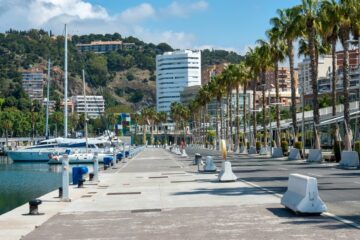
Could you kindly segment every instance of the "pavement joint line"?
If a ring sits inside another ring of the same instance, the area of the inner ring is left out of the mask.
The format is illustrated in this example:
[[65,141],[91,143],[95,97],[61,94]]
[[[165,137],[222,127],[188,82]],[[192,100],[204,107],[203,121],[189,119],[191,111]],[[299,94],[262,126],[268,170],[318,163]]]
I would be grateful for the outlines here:
[[311,173],[308,173],[308,175],[318,177],[322,177],[322,175],[315,174]]
[[360,182],[355,181],[354,183],[356,184],[360,184]]

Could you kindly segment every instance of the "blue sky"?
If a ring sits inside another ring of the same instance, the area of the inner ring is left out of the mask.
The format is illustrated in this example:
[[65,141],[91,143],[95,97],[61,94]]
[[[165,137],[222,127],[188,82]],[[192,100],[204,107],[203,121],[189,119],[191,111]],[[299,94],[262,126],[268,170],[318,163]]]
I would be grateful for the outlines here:
[[50,30],[61,35],[64,23],[69,24],[69,30],[70,34],[118,32],[125,36],[133,35],[147,42],[167,42],[177,48],[217,48],[230,49],[242,53],[250,46],[254,46],[256,40],[265,37],[264,32],[270,27],[269,19],[276,15],[276,9],[290,7],[300,3],[300,0],[179,0],[175,1],[163,0],[61,0],[25,0],[29,4],[25,4],[23,0],[0,0],[0,20],[1,24],[0,31],[4,31],[10,28],[17,29],[42,28]]

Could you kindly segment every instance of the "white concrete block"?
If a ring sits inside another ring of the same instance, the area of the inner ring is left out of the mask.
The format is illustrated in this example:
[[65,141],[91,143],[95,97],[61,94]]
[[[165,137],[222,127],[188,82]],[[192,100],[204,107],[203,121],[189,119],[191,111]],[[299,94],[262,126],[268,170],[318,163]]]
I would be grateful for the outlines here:
[[188,156],[185,149],[184,148],[181,154],[182,159],[183,158],[187,158]]
[[325,204],[321,199],[318,193],[317,179],[315,178],[299,174],[290,174],[288,182],[288,187],[286,192],[283,196],[281,200],[281,204],[290,209],[296,212],[305,213],[321,213],[327,211],[327,208]]
[[354,151],[342,151],[341,154],[341,160],[339,164],[341,167],[348,168],[357,168],[359,165],[359,157],[358,152]]
[[261,147],[259,154],[262,155],[268,155],[269,153],[269,149],[266,147]]
[[252,146],[251,145],[248,151],[248,154],[257,154],[257,152],[256,147]]
[[301,160],[301,157],[299,149],[295,148],[291,148],[289,153],[288,160]]
[[213,161],[213,158],[211,156],[207,156],[206,159],[206,161],[204,167],[204,171],[207,172],[215,172],[217,170],[216,166]]
[[320,162],[318,163],[322,162],[322,154],[321,149],[311,149],[310,148],[308,157],[307,162]]
[[229,161],[225,161],[222,163],[222,167],[221,171],[218,176],[218,180],[221,182],[237,181],[237,178],[233,172],[232,169],[231,162]]
[[275,148],[272,148],[272,157],[275,158],[283,157],[283,153],[282,148],[277,147],[273,147]]

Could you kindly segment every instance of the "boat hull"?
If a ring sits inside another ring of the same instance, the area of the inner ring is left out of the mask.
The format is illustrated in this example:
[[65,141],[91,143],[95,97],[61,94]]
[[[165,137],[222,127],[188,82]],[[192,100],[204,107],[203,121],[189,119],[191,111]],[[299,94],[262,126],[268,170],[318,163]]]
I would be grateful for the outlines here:
[[13,160],[15,162],[45,162],[49,161],[49,154],[51,154],[54,152],[52,151],[35,151],[31,152],[25,151],[27,152],[17,151],[8,151],[7,154],[7,156]]

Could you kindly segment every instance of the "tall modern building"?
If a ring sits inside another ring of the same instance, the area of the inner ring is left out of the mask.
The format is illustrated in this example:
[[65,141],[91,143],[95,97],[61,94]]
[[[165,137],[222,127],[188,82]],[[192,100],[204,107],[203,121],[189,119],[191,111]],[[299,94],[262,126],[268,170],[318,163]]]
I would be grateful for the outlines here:
[[30,100],[38,100],[41,102],[43,99],[43,91],[45,75],[43,74],[42,70],[34,68],[35,69],[26,70],[22,72],[22,86],[24,90],[29,96]]
[[174,102],[180,102],[180,94],[184,89],[185,87],[201,85],[201,51],[183,50],[181,51],[167,52],[162,55],[156,55],[156,91],[157,111],[170,112],[170,105]]

